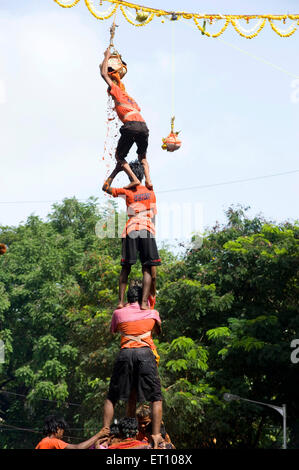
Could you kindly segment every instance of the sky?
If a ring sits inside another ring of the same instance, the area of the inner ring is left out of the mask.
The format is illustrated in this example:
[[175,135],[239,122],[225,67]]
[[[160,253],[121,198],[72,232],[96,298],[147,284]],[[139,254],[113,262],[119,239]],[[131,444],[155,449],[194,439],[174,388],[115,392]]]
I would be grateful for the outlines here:
[[[116,18],[117,28],[114,44],[128,65],[128,72],[124,80],[128,92],[139,104],[150,131],[148,158],[160,216],[157,228],[157,240],[176,240],[226,221],[225,212],[232,205],[250,206],[249,216],[260,214],[273,222],[293,221],[298,218],[298,168],[299,118],[299,75],[298,52],[299,30],[290,38],[279,38],[267,24],[259,36],[251,40],[243,38],[230,26],[218,40],[202,36],[191,21],[164,22],[156,18],[146,27],[134,28],[119,13]],[[106,132],[107,106],[107,87],[100,75],[98,66],[109,41],[109,29],[113,20],[99,21],[90,14],[83,0],[73,8],[62,8],[52,0],[30,0],[22,1],[0,0],[0,153],[1,161],[0,188],[0,224],[16,226],[25,222],[30,214],[38,215],[45,220],[53,203],[73,196],[83,201],[94,195],[102,205],[109,199],[100,191],[107,171],[103,155]],[[184,0],[144,0],[143,4],[151,7],[194,12],[232,14],[299,13],[296,0],[277,1],[261,0],[240,1],[228,0]],[[170,119],[173,111],[176,117],[175,124],[182,141],[181,149],[172,153],[161,150],[162,139],[170,132]],[[122,173],[115,181],[115,186],[126,184],[126,177]],[[129,162],[137,157],[134,146],[128,157]],[[170,222],[174,218],[177,222],[176,227]],[[175,91],[172,101],[172,83]]]

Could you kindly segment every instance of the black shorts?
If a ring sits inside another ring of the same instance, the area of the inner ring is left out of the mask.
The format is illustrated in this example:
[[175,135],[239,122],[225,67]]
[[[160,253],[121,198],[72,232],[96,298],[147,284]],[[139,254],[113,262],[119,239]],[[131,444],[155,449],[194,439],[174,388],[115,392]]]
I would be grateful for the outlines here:
[[116,150],[117,158],[122,160],[125,159],[135,141],[137,147],[137,155],[145,155],[147,150],[148,145],[148,141],[149,131],[147,127],[145,122],[141,121],[127,121],[120,129],[121,136],[118,142],[117,148]]
[[138,231],[133,231],[128,234],[125,238],[122,238],[122,254],[121,265],[134,265],[137,261],[137,252],[139,252],[140,261],[143,266],[158,266],[161,264],[155,238],[150,231],[146,230],[142,230]]
[[118,400],[128,401],[132,390],[135,389],[137,394],[137,402],[147,402],[162,401],[161,386],[155,357],[152,351],[149,347],[142,347],[140,348],[125,348],[121,349],[115,362],[110,382],[109,391],[107,397],[114,405]]

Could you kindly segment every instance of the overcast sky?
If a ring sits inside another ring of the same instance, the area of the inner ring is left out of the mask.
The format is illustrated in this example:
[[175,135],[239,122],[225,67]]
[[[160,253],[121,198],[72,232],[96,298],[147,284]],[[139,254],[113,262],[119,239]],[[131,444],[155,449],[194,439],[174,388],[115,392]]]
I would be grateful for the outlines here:
[[[128,73],[124,80],[128,91],[137,101],[150,130],[148,158],[158,203],[162,213],[175,204],[186,214],[195,210],[203,227],[212,226],[216,221],[225,222],[224,211],[231,205],[241,204],[251,207],[250,215],[261,213],[267,218],[277,221],[294,220],[298,217],[298,173],[294,173],[237,183],[232,182],[298,170],[299,116],[299,76],[298,53],[299,31],[289,38],[283,39],[274,33],[268,23],[257,38],[247,40],[238,35],[230,25],[219,40],[202,36],[191,21],[165,22],[155,19],[146,27],[134,28],[118,14],[115,45],[128,65]],[[52,0],[0,0],[0,149],[1,161],[0,188],[0,224],[17,225],[33,213],[45,218],[53,202],[74,196],[83,201],[93,195],[106,202],[101,189],[107,169],[102,158],[106,133],[107,99],[106,85],[101,78],[98,67],[109,40],[109,30],[112,20],[98,21],[88,11],[83,0],[75,8],[63,9]],[[199,11],[203,13],[299,13],[296,0],[275,1],[236,1],[206,0],[200,2],[193,0],[143,0],[145,5],[174,10]],[[177,152],[169,153],[161,149],[161,139],[170,132],[171,102],[172,26],[175,40],[175,101],[176,129],[181,130],[182,148]],[[118,187],[127,181],[122,174],[115,183]],[[136,155],[134,147],[127,159],[133,160]],[[158,238],[172,238],[165,234],[159,233]]]

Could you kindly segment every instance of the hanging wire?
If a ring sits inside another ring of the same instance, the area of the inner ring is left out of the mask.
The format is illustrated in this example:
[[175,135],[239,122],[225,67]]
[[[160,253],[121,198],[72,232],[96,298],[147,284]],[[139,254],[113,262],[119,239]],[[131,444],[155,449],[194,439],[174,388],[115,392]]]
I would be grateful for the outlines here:
[[[56,400],[53,400],[38,398],[33,399],[36,400],[52,403],[58,403],[62,405],[76,406],[80,408],[81,404],[68,402],[60,402]],[[6,391],[4,390],[0,390],[0,393],[10,395],[22,397],[28,399],[28,398],[26,395],[20,394],[13,392]]]
[[[254,181],[275,177],[289,175],[294,174],[299,172],[299,169],[298,169],[272,174],[251,177],[251,178],[233,180],[197,186],[189,186],[178,188],[154,191],[157,194],[168,192],[187,191],[189,190],[202,189],[226,185],[230,185],[238,183]],[[37,200],[33,201],[0,201],[0,204],[25,204],[49,203],[56,203],[63,202],[63,199],[57,199],[55,200],[41,201]],[[85,199],[76,199],[80,202],[86,202],[89,198]]]
[[255,181],[262,179],[270,178],[274,177],[287,175],[292,174],[299,172],[299,170],[292,170],[292,171],[277,173],[278,174],[273,174],[241,179],[224,182],[209,184],[198,186],[193,186],[182,188],[171,189],[167,190],[155,191],[157,193],[161,193],[174,192],[190,190],[202,189],[220,186],[226,185],[230,185],[238,183],[242,183],[246,182]]
[[[43,431],[39,430],[35,430],[30,428],[24,428],[17,426],[6,424],[1,424],[0,422],[0,432],[14,431],[12,432],[18,431],[29,432],[37,434],[43,435]],[[81,439],[83,438],[76,436],[72,436],[64,434],[63,438],[83,440]],[[82,430],[84,430],[83,427]]]
[[[269,66],[287,75],[296,79],[298,79],[299,75],[289,71],[278,65],[258,55],[252,53],[238,46],[227,41],[220,37],[215,38],[221,42],[225,45],[238,51],[244,54],[245,55],[249,56],[256,60]],[[185,21],[182,21],[183,24],[193,29],[193,26],[189,23]],[[205,35],[205,24],[206,22],[204,20],[203,30],[202,35]]]
[[171,115],[175,117],[175,21],[171,21],[171,73],[172,77],[171,82]]

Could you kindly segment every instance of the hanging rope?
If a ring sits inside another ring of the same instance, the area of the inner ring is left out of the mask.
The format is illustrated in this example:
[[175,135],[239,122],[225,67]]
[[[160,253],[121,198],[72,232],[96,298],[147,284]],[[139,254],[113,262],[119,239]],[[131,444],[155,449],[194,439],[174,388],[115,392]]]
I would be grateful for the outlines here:
[[172,45],[171,46],[171,76],[172,74],[171,83],[171,115],[175,117],[175,21],[172,21],[171,28],[172,29],[171,34],[171,41]]

